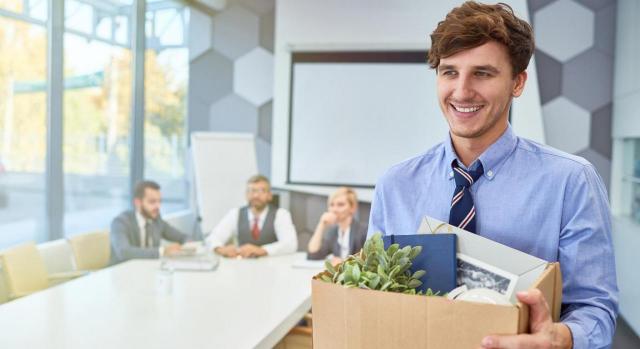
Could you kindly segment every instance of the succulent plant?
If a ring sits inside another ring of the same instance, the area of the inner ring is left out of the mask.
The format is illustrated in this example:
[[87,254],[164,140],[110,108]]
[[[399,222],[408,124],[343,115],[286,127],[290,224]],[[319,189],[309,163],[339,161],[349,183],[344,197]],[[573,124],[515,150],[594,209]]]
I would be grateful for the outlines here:
[[426,273],[423,269],[411,273],[412,260],[422,252],[422,246],[406,246],[402,248],[397,244],[392,244],[385,251],[382,234],[378,232],[368,239],[359,253],[349,256],[340,264],[334,267],[329,261],[325,262],[326,271],[322,273],[320,277],[323,281],[342,285],[346,287],[356,287],[366,289],[413,294],[436,295],[429,289],[424,293],[415,289],[423,284],[420,280]]

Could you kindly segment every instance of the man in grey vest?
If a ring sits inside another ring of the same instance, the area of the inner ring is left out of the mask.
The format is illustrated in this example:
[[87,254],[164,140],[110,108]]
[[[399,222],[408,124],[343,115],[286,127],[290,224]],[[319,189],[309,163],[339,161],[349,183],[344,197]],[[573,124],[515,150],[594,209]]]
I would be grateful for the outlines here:
[[[111,241],[113,262],[120,262],[136,258],[157,258],[163,255],[172,255],[178,253],[181,249],[181,244],[187,240],[187,236],[171,226],[160,217],[160,207],[161,201],[160,186],[152,181],[140,181],[134,189],[134,202],[135,210],[129,210],[122,213],[115,218],[111,225],[110,237]],[[161,239],[178,242],[161,247],[160,245]]]
[[[211,232],[206,240],[208,246],[215,252],[226,257],[241,257],[245,258],[292,253],[297,250],[297,234],[289,212],[285,209],[272,207],[269,203],[273,200],[269,180],[261,175],[255,175],[248,180],[247,185],[246,198],[249,205],[239,208],[235,208],[228,212],[219,223]],[[233,240],[237,240],[236,244]]]

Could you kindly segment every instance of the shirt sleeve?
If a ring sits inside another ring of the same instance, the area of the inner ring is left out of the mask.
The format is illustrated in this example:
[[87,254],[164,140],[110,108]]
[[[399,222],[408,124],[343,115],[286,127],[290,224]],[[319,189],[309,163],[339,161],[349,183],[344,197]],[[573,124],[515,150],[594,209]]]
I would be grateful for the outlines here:
[[208,247],[211,251],[217,247],[223,246],[233,237],[237,234],[237,227],[239,211],[238,209],[232,209],[226,214],[218,224],[212,230],[205,240]]
[[367,234],[367,239],[377,232],[381,232],[385,236],[385,216],[384,203],[382,191],[382,180],[380,180],[376,186],[373,199],[371,203],[371,208],[368,227]]
[[559,259],[563,277],[563,303],[561,315],[561,321],[569,327],[572,333],[575,349],[609,348],[614,334],[618,307],[618,292],[611,231],[611,219],[606,191],[600,178],[592,165],[588,165],[569,179],[565,193],[559,251]]
[[263,245],[262,248],[266,250],[269,255],[277,255],[293,253],[296,251],[298,246],[297,235],[290,213],[286,210],[280,208],[277,210],[274,222],[274,227],[277,238],[277,241],[272,243]]

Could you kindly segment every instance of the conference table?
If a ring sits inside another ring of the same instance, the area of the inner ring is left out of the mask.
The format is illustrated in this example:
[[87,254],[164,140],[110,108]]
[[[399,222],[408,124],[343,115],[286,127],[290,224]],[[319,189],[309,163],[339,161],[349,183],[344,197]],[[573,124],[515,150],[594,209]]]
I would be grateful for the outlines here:
[[85,349],[108,348],[270,348],[277,344],[311,307],[311,277],[320,271],[319,265],[303,268],[293,267],[306,258],[302,252],[290,255],[254,259],[222,259],[215,271],[175,271],[171,276],[172,291],[165,287],[167,276],[161,269],[159,260],[133,260],[107,268],[0,306],[0,348],[81,348]]

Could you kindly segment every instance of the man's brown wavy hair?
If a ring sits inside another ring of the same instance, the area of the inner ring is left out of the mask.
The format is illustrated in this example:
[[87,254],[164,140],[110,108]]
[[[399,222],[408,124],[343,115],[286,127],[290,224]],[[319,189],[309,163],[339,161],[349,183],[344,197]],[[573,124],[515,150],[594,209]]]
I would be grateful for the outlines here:
[[535,45],[531,26],[525,21],[517,17],[509,5],[502,3],[491,5],[482,4],[474,1],[468,1],[448,13],[444,21],[439,22],[437,27],[431,35],[431,47],[428,54],[428,63],[431,68],[437,69],[440,63],[441,58],[445,58],[462,51],[480,46],[490,41],[495,41],[506,46],[509,55],[514,77],[526,69],[534,51]]

